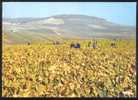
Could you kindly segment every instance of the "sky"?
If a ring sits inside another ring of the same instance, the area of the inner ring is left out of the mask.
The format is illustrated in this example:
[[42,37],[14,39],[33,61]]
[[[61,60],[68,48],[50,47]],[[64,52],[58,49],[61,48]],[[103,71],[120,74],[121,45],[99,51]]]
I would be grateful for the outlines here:
[[109,21],[119,24],[123,25],[127,25],[136,26],[136,2],[115,2],[4,2],[3,5],[3,18],[12,18],[27,17],[31,17],[35,18],[42,17],[48,17],[53,15],[68,14],[77,14],[93,16],[103,18]]

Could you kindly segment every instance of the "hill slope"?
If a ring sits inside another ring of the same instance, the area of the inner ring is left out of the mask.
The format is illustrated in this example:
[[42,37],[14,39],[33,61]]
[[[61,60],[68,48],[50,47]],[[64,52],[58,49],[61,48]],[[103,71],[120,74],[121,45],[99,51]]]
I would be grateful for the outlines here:
[[5,36],[6,34],[6,41],[4,40],[5,42],[8,41],[10,41],[10,43],[23,43],[29,41],[53,40],[57,39],[72,38],[83,38],[81,39],[90,38],[112,38],[116,37],[125,38],[135,37],[136,36],[135,27],[129,26],[124,26],[113,23],[108,21],[104,19],[91,16],[81,15],[55,15],[57,16],[53,16],[44,18],[25,18],[7,19],[3,19],[3,32]]

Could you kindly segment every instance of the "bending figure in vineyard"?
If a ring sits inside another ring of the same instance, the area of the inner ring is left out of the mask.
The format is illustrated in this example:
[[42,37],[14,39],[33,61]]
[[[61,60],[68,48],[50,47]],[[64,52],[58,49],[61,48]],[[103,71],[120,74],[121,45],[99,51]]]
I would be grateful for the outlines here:
[[32,43],[28,42],[27,45],[30,45]]
[[114,42],[112,42],[111,45],[112,48],[116,48],[116,43]]
[[53,44],[55,45],[59,45],[61,43],[58,41],[54,41]]
[[80,44],[78,42],[75,47],[76,48],[80,48]]
[[73,48],[74,47],[74,43],[71,43],[70,48]]
[[73,44],[75,43],[71,43],[70,47],[73,48],[80,48],[80,44],[79,43]]

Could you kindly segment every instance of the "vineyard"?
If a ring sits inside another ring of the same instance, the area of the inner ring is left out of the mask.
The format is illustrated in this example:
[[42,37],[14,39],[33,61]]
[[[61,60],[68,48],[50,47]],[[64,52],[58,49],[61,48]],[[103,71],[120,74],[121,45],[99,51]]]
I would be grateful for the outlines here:
[[58,97],[89,97],[93,96],[97,97],[98,96],[102,97],[109,96],[107,97],[125,96],[136,97],[136,45],[135,40],[121,40],[117,41],[117,48],[110,48],[110,40],[104,40],[100,39],[102,40],[98,40],[98,48],[95,49],[87,47],[88,40],[81,41],[75,40],[72,42],[78,42],[81,44],[81,48],[70,48],[70,43],[73,41],[67,41],[63,44],[59,45],[55,45],[43,43],[38,43],[29,45],[25,44],[15,45],[3,45],[3,52],[2,61],[3,59],[2,68],[2,96],[11,97],[28,97],[35,96]]

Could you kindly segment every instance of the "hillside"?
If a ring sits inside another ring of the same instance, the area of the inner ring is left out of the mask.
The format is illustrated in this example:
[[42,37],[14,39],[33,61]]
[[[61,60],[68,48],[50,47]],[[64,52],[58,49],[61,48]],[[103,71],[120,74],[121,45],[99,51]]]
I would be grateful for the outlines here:
[[4,42],[7,43],[25,43],[29,41],[31,42],[34,41],[55,40],[71,38],[90,39],[93,38],[128,38],[135,37],[136,35],[135,27],[129,26],[124,26],[110,22],[104,19],[91,16],[81,15],[57,15],[55,16],[48,17],[42,18],[23,18],[7,19],[3,19],[3,35],[6,35],[6,39],[4,39]]

